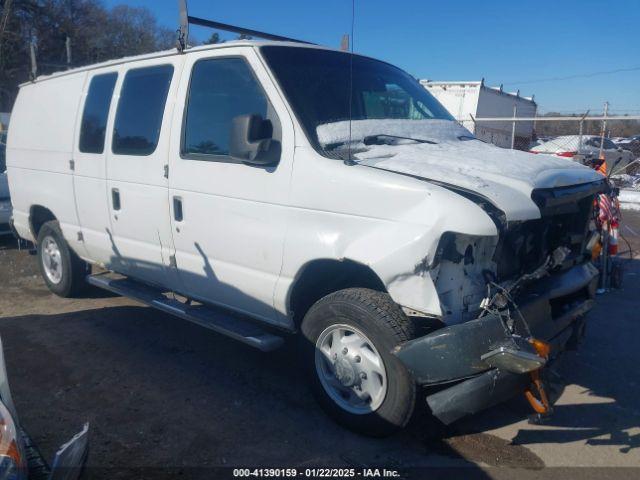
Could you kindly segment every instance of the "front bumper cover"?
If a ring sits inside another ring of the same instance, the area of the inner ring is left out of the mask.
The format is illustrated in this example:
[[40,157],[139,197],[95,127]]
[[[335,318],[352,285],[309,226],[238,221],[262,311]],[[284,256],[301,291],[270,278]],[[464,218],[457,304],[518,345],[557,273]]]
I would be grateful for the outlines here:
[[[394,353],[410,370],[419,384],[430,386],[448,386],[428,396],[427,401],[434,415],[444,423],[449,424],[465,415],[475,413],[507,399],[524,390],[530,380],[529,374],[516,374],[494,368],[482,357],[491,351],[514,340],[505,329],[501,319],[496,315],[490,314],[475,320],[443,328],[423,337],[415,339],[400,346]],[[584,329],[583,317],[592,307],[598,272],[592,264],[586,263],[541,280],[524,292],[518,300],[520,310],[526,320],[533,337],[547,341],[551,346],[550,359],[554,359],[566,348],[567,344],[577,342]],[[526,344],[520,344],[520,348],[527,348]]]

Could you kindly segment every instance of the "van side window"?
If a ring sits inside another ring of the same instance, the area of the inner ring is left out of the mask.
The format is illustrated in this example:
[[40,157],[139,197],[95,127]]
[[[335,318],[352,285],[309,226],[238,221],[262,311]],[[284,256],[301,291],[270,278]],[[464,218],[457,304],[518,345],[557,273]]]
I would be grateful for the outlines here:
[[113,135],[112,148],[113,153],[125,155],[151,155],[155,150],[158,142],[167,95],[173,73],[173,66],[169,65],[158,66],[134,69],[128,71],[124,79],[118,104]]
[[246,61],[240,58],[225,58],[201,60],[195,63],[192,71],[183,129],[182,154],[188,158],[209,159],[200,155],[210,155],[223,156],[229,154],[229,138],[233,118],[240,115],[251,114],[258,114],[267,119],[268,101],[258,81],[255,77]]
[[94,76],[91,80],[87,96],[84,107],[79,142],[79,150],[84,153],[92,153],[99,154],[103,153],[104,148],[107,119],[113,92],[117,77],[117,73],[113,73],[103,74]]

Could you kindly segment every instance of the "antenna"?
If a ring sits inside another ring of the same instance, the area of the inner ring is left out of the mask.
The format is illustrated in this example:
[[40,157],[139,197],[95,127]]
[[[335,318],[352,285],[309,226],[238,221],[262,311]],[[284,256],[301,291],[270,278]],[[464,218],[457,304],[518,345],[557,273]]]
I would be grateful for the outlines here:
[[352,0],[352,8],[351,29],[350,60],[349,85],[349,130],[348,153],[348,157],[347,164],[352,165],[356,163],[352,159],[352,125],[353,83],[353,63],[354,41],[355,6],[355,0]]

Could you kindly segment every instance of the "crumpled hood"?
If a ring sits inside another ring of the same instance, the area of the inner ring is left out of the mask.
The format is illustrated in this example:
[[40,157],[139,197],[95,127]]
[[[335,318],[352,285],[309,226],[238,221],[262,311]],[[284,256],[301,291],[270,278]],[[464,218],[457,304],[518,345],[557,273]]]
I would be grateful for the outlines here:
[[[408,142],[395,145],[369,145],[366,151],[355,154],[358,164],[415,176],[464,188],[484,196],[504,212],[509,221],[539,218],[540,211],[530,197],[533,189],[559,187],[594,182],[603,179],[598,173],[571,160],[548,155],[536,155],[521,151],[504,149],[476,140],[469,140],[470,132],[455,122],[443,120],[405,120],[395,121],[366,120],[352,122],[352,139],[382,133],[431,140],[438,144]],[[336,123],[320,127],[333,127],[334,133],[340,130]]]

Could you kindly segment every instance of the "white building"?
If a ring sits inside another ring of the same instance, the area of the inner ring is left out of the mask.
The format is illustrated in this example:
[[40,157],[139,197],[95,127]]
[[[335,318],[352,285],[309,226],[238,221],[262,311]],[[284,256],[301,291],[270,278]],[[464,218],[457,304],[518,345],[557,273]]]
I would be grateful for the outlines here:
[[[474,122],[473,118],[514,117],[514,107],[516,117],[534,117],[538,109],[533,97],[521,97],[519,92],[511,93],[503,91],[502,87],[489,87],[484,84],[484,80],[478,81],[456,81],[452,82],[421,80],[421,84],[444,105],[453,116],[480,139],[493,143],[501,147],[511,148],[513,122]],[[516,122],[516,132],[515,144],[516,148],[528,149],[533,133],[534,127],[533,122]]]

